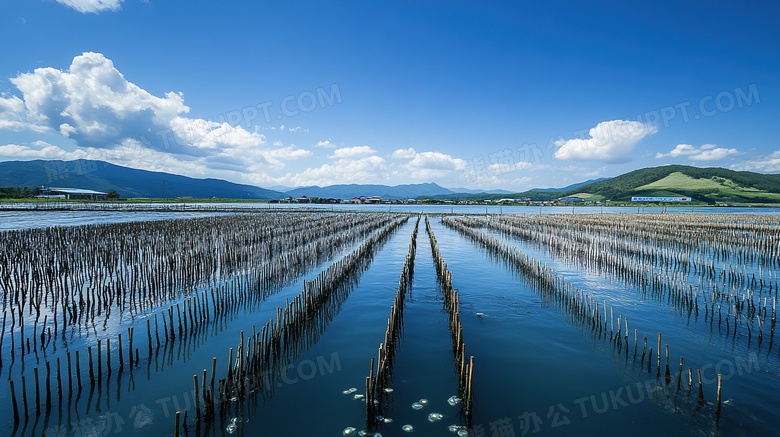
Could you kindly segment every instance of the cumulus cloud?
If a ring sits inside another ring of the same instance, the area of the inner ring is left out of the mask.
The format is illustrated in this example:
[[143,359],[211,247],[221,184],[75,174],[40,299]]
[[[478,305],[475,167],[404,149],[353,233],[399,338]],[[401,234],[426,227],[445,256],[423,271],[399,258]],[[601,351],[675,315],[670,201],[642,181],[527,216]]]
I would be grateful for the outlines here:
[[25,145],[8,144],[4,145],[0,145],[0,156],[17,158],[18,157],[25,158],[48,159],[62,159],[66,160],[77,159],[63,149],[44,142],[36,142],[36,147],[32,147]]
[[333,148],[337,145],[333,144],[330,140],[327,140],[323,141],[319,141],[316,143],[315,143],[314,147],[327,148]]
[[[21,92],[21,97],[3,95],[0,99],[0,129],[23,130],[58,134],[71,140],[91,156],[98,155],[97,149],[118,150],[125,156],[131,150],[144,150],[143,156],[156,154],[157,158],[148,162],[114,162],[141,168],[177,161],[188,162],[187,175],[213,174],[213,170],[254,172],[285,167],[283,162],[310,156],[311,152],[291,146],[284,147],[280,144],[274,148],[268,146],[264,135],[225,123],[186,117],[189,110],[180,93],[170,92],[161,97],[153,95],[125,78],[115,67],[112,61],[101,54],[88,52],[74,58],[68,70],[41,68],[19,75],[10,81]],[[24,156],[42,156],[47,153],[53,158],[63,159],[64,149],[45,151],[41,148],[17,145],[28,149],[6,148],[6,152]],[[73,159],[85,157],[77,154]],[[102,153],[108,157],[116,154]]]
[[738,154],[739,152],[735,149],[716,148],[711,150],[705,150],[698,153],[689,157],[689,159],[697,161],[701,161],[720,160],[730,155]]
[[760,156],[754,159],[748,160],[732,165],[730,169],[741,171],[749,171],[765,173],[780,173],[780,149],[767,155]]
[[678,144],[673,150],[666,154],[658,153],[654,156],[658,159],[668,157],[673,157],[688,156],[689,159],[693,161],[703,161],[720,160],[726,157],[726,156],[739,154],[738,150],[733,148],[729,149],[725,148],[718,148],[713,144],[705,144],[699,147],[697,147],[687,144]]
[[303,149],[298,149],[293,145],[289,146],[276,149],[270,150],[264,153],[264,156],[268,159],[272,159],[293,160],[305,158],[309,157],[313,154],[311,151]]
[[335,150],[333,155],[329,156],[330,158],[347,159],[351,159],[362,158],[377,153],[369,146],[354,146],[356,147],[340,148]]
[[30,122],[44,126],[51,130],[73,139],[81,146],[98,147],[121,143],[123,139],[145,136],[151,141],[155,141],[159,135],[154,134],[170,128],[173,121],[180,115],[190,110],[183,103],[183,96],[170,91],[165,97],[156,97],[127,80],[114,66],[112,61],[97,53],[88,52],[74,58],[68,72],[52,68],[40,68],[31,73],[22,73],[10,81],[21,91],[26,111],[24,118]]
[[393,158],[406,158],[411,160],[402,166],[407,170],[412,178],[427,180],[449,176],[454,172],[460,172],[465,168],[466,163],[463,159],[455,158],[450,155],[437,152],[424,152],[416,153],[413,148],[396,150],[393,154]]
[[386,183],[390,180],[398,178],[409,178],[428,181],[434,179],[453,182],[459,181],[462,176],[461,172],[465,166],[465,161],[439,152],[417,152],[412,148],[395,150],[390,158],[408,160],[402,164],[394,163],[388,164],[385,159],[377,155],[376,151],[368,146],[353,147],[336,149],[333,154],[328,156],[332,161],[315,168],[309,168],[299,173],[289,173],[282,177],[272,179],[273,183],[292,185],[328,185],[346,183]]
[[645,137],[657,132],[657,127],[634,121],[618,120],[600,122],[588,131],[589,138],[585,139],[577,138],[569,140],[559,140],[554,143],[558,148],[555,153],[555,158],[563,160],[582,161],[599,161],[609,163],[623,163],[631,160],[631,153],[639,141]]
[[0,97],[0,129],[4,129],[16,131],[30,130],[37,132],[46,132],[48,128],[44,126],[38,125],[26,119],[25,112],[24,101],[15,95],[8,97]]
[[416,153],[415,149],[411,148],[406,148],[408,149],[398,149],[394,151],[391,155],[391,158],[398,159],[411,159],[415,157]]
[[83,13],[95,13],[105,11],[115,11],[121,9],[121,4],[123,0],[55,0],[59,3],[72,8]]
[[323,186],[346,183],[377,183],[386,181],[387,170],[386,161],[378,155],[362,156],[358,159],[346,158],[338,159],[331,163],[327,163],[315,168],[308,168],[304,171],[296,174],[288,174],[283,177],[274,179],[275,183],[301,185],[316,185]]

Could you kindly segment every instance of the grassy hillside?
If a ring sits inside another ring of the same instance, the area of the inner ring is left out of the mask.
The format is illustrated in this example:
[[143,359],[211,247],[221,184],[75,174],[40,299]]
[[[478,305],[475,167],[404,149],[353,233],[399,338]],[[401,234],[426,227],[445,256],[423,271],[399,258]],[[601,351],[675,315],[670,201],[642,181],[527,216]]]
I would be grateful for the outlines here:
[[773,203],[780,201],[780,174],[763,174],[748,172],[741,172],[720,168],[701,168],[679,165],[670,165],[636,170],[614,178],[580,187],[573,191],[564,193],[568,195],[584,192],[601,195],[610,200],[629,200],[633,195],[650,196],[689,196],[699,201],[708,203],[723,202],[740,202]]
[[[513,194],[460,196],[459,199],[476,200],[527,197],[535,201],[547,201],[566,196],[574,196],[593,201],[605,200],[622,201],[630,201],[632,196],[662,196],[691,197],[695,203],[715,204],[720,203],[780,203],[780,174],[763,174],[748,172],[741,172],[720,168],[701,168],[679,165],[671,165],[636,170],[610,179],[595,182],[577,187],[567,191],[541,191],[535,190]],[[455,198],[444,194],[435,198],[442,200]]]

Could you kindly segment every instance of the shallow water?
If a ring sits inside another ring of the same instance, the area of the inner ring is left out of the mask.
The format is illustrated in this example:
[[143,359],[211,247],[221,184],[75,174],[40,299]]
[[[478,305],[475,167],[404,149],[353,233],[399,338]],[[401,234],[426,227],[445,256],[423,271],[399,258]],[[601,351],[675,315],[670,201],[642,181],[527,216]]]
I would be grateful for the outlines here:
[[[547,207],[520,206],[434,205],[362,205],[338,204],[334,205],[300,204],[237,203],[157,204],[67,204],[63,206],[75,209],[68,211],[8,211],[3,209],[8,206],[0,202],[0,230],[22,229],[53,226],[70,226],[97,223],[107,223],[201,217],[221,213],[210,210],[218,208],[232,211],[221,214],[258,211],[294,211],[298,210],[392,212],[440,214],[452,213],[461,214],[519,214],[532,215],[565,214],[623,213],[659,213],[664,211],[664,207],[567,207],[563,206]],[[741,214],[780,215],[779,208],[706,207],[680,207],[667,207],[666,212],[670,214],[685,214],[689,213],[708,214]],[[82,210],[83,208],[102,208],[106,210]],[[165,211],[169,206],[174,211]],[[139,210],[130,210],[130,206]]]
[[[647,299],[631,286],[553,256],[536,246],[508,238],[503,239],[556,269],[576,286],[611,304],[629,319],[629,349],[619,348],[576,323],[555,303],[551,303],[472,243],[431,216],[431,224],[461,300],[461,316],[466,353],[475,357],[472,435],[602,435],[611,434],[652,435],[772,435],[780,418],[778,349],[750,344],[742,336],[726,336],[700,319],[689,319],[664,302]],[[218,357],[218,372],[227,368],[227,349],[235,346],[241,330],[248,332],[275,316],[276,309],[301,291],[302,281],[314,278],[327,264],[322,264],[264,301],[242,309],[235,317],[187,341],[148,356],[144,345],[138,367],[103,380],[90,396],[88,383],[74,406],[59,414],[57,400],[49,417],[36,418],[32,403],[30,420],[14,431],[7,388],[0,392],[0,422],[13,436],[32,435],[173,435],[173,412],[188,409],[188,435],[342,435],[344,428],[366,429],[364,402],[352,397],[364,393],[369,364],[383,338],[415,220],[408,221],[383,245],[336,315],[310,347],[300,353],[272,394],[256,393],[234,403],[211,427],[195,428],[191,376],[210,369],[212,356]],[[377,429],[385,436],[407,435],[401,427],[411,424],[416,435],[455,435],[447,426],[466,424],[459,408],[448,405],[447,399],[457,393],[457,381],[447,321],[424,225],[419,226],[413,285],[406,300],[402,333],[383,416],[393,420]],[[127,219],[181,218],[153,213],[114,212],[104,216],[83,212],[51,212],[35,217],[1,211],[0,221],[24,228],[35,222],[41,227],[56,223],[80,224]],[[639,354],[644,334],[654,347],[658,331],[670,346],[671,385],[656,373],[655,358],[649,373],[646,359],[640,364],[633,360],[633,329],[639,329]],[[697,384],[689,390],[686,373],[679,390],[676,386],[679,356],[685,356],[684,368],[704,369],[704,399],[699,402]],[[717,422],[714,407],[717,371],[724,373],[722,413]],[[45,360],[28,357],[25,366],[42,366]],[[10,369],[6,359],[0,373],[19,372],[20,364]],[[415,411],[411,404],[424,398],[430,403]],[[429,422],[429,413],[442,413],[442,420]],[[28,399],[34,403],[33,387],[28,379]],[[356,392],[343,395],[352,386]]]

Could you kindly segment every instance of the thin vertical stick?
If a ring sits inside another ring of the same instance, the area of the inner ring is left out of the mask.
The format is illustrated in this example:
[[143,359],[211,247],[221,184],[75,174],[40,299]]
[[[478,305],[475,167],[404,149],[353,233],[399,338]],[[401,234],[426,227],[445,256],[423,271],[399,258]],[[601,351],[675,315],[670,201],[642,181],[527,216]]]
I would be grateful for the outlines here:
[[196,420],[200,421],[200,405],[198,385],[198,380],[197,375],[193,375],[194,385],[195,411],[196,409]]
[[717,416],[719,417],[721,408],[721,396],[722,378],[722,374],[718,374],[718,375],[717,398],[716,411]]

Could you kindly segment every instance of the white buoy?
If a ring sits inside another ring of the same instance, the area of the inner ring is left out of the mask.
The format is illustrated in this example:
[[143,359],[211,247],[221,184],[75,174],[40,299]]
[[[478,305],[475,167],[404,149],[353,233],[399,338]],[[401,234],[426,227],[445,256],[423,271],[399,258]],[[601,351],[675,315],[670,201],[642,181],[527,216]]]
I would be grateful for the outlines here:
[[423,408],[423,405],[419,402],[414,402],[411,407],[415,410],[419,410]]
[[429,402],[428,400],[423,398],[424,399],[420,399],[419,403],[423,405],[424,406],[428,404]]
[[402,426],[402,430],[405,432],[413,432],[414,429],[412,425],[408,424]]

